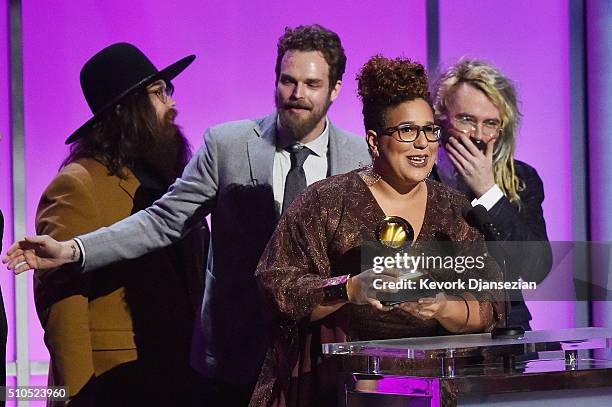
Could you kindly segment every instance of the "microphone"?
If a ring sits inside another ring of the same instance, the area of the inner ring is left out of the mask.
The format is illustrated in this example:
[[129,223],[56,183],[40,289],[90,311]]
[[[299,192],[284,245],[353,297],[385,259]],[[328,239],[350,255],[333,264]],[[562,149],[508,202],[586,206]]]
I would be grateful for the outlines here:
[[[506,283],[506,254],[500,243],[504,240],[502,234],[495,226],[493,220],[484,206],[479,204],[474,207],[467,207],[462,210],[462,213],[469,225],[476,228],[484,234],[488,250],[501,268],[502,272],[502,282]],[[504,306],[505,310],[504,321],[504,327],[498,327],[493,329],[491,333],[492,339],[515,339],[522,338],[525,333],[523,327],[509,326],[508,318],[510,310],[510,302],[506,288],[504,289]]]

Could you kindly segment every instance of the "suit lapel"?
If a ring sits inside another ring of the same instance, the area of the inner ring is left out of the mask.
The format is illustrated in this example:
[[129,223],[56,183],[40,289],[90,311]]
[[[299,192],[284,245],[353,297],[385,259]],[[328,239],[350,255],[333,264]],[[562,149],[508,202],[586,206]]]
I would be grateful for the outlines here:
[[258,127],[254,129],[257,137],[249,139],[247,143],[247,151],[251,173],[251,177],[254,185],[272,185],[272,174],[275,150],[276,113],[264,118],[261,122]]

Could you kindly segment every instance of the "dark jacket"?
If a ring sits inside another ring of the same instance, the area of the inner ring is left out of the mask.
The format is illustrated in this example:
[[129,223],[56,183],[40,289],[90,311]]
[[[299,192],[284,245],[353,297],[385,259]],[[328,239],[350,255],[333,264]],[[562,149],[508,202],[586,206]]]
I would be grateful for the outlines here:
[[[508,198],[504,196],[489,210],[489,214],[492,218],[495,226],[501,235],[500,240],[507,243],[501,245],[506,253],[506,279],[510,281],[516,280],[520,277],[525,281],[541,282],[548,274],[552,266],[552,251],[548,239],[542,207],[544,192],[542,180],[534,168],[523,162],[515,160],[515,169],[517,177],[524,182],[524,189],[518,193],[522,204],[520,211],[517,204],[510,202]],[[529,323],[531,315],[524,302],[521,293],[511,301],[511,310],[509,316],[509,324],[522,326],[529,329]],[[435,167],[430,177],[436,180],[440,180]],[[514,242],[529,242],[524,244],[519,244]]]

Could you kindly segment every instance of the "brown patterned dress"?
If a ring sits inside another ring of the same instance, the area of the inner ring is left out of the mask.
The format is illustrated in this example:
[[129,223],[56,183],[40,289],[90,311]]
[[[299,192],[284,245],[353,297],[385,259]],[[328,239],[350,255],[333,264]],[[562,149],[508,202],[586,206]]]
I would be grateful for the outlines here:
[[[372,176],[371,169],[360,169],[349,173],[328,178],[312,185],[303,192],[281,219],[261,258],[256,274],[268,311],[271,343],[250,406],[336,406],[336,377],[339,367],[339,359],[321,356],[321,343],[438,335],[447,333],[435,319],[422,321],[399,309],[383,313],[370,306],[348,304],[332,314],[316,322],[310,322],[310,313],[323,302],[322,279],[347,273],[340,265],[349,253],[366,241],[375,241],[375,229],[385,215],[368,188]],[[469,204],[465,196],[437,182],[427,180],[427,204],[422,228],[416,242],[447,241],[483,241],[482,235],[466,223],[461,210]],[[480,302],[480,315],[489,331],[503,316],[503,304],[490,300],[500,293],[482,292],[478,298]],[[493,280],[500,279],[499,267],[488,261],[486,267],[471,277]]]

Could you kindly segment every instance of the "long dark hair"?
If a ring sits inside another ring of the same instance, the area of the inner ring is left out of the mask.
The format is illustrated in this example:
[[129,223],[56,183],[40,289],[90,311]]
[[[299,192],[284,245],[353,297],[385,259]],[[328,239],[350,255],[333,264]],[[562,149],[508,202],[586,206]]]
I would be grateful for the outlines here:
[[151,145],[154,140],[155,127],[158,119],[147,93],[144,89],[126,96],[114,107],[104,114],[100,121],[95,124],[89,132],[71,144],[69,154],[62,164],[63,167],[81,158],[95,158],[108,168],[110,174],[124,179],[128,176],[124,171],[125,167],[131,167],[145,156],[145,146]]

